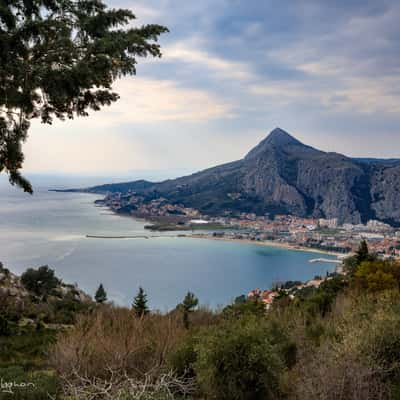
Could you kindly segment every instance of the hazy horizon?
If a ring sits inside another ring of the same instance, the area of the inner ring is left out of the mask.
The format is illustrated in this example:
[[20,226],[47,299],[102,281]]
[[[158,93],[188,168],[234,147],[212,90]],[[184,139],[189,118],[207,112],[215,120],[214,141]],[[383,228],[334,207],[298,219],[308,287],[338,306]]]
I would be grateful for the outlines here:
[[[57,171],[47,171],[43,172],[33,171],[27,173],[26,175],[32,182],[35,185],[60,187],[59,182],[62,187],[67,187],[71,188],[71,184],[76,185],[80,187],[105,183],[114,183],[133,180],[147,180],[155,182],[179,177],[192,174],[202,169],[210,168],[222,164],[223,160],[220,163],[209,165],[199,169],[193,168],[192,169],[186,168],[148,169],[120,171],[115,172],[111,171],[95,171],[92,173],[78,172],[72,173]],[[351,158],[360,159],[400,159],[400,157],[377,157],[373,155],[369,156],[360,155],[352,157],[350,154],[343,154]],[[9,179],[3,173],[0,177],[0,187]],[[227,162],[238,160],[237,159],[231,160],[227,160]],[[246,153],[244,153],[241,158],[245,157]],[[253,145],[254,148],[259,142]]]

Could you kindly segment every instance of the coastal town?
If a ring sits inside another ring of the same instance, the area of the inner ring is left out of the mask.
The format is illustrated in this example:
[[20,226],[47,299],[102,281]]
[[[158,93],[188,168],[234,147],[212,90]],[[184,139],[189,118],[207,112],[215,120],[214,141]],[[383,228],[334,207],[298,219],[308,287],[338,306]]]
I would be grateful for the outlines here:
[[145,199],[145,197],[130,191],[126,193],[108,193],[103,200],[96,200],[97,205],[107,207],[116,213],[129,215],[136,218],[142,218],[150,222],[146,229],[183,232],[187,236],[213,239],[264,242],[300,249],[311,249],[323,252],[329,252],[339,255],[346,255],[355,251],[362,240],[366,240],[371,251],[376,253],[381,259],[400,258],[400,230],[380,221],[371,220],[364,224],[341,223],[335,218],[330,219],[320,218],[306,218],[290,215],[257,215],[253,213],[239,212],[233,213],[228,211],[221,216],[204,215],[198,210],[179,204],[171,204],[166,198]]

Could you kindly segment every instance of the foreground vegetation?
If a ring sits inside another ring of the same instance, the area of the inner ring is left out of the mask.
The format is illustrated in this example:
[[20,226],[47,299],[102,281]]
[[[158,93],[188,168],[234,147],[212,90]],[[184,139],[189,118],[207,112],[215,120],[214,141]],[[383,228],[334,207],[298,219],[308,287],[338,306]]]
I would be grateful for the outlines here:
[[219,311],[198,307],[198,299],[191,293],[168,315],[148,311],[146,294],[141,288],[133,301],[132,310],[107,303],[104,286],[99,287],[97,303],[57,297],[54,292],[59,282],[54,280],[50,286],[42,285],[41,290],[30,282],[35,291],[21,308],[2,302],[0,325],[0,375],[4,381],[33,382],[35,387],[15,388],[13,395],[1,392],[0,399],[43,399],[48,392],[55,399],[216,399],[221,400],[316,399],[337,400],[400,399],[400,266],[396,262],[376,260],[362,245],[358,254],[345,261],[346,275],[336,275],[322,283],[320,287],[299,290],[293,298],[283,290],[267,313],[261,302],[240,297],[232,304]]

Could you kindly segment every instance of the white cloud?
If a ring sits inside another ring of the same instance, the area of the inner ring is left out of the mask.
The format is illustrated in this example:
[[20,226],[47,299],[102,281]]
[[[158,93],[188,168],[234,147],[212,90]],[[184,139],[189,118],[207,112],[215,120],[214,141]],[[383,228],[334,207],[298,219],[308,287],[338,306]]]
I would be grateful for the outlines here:
[[157,121],[197,121],[232,117],[233,113],[231,104],[213,94],[201,89],[184,88],[177,85],[176,81],[168,80],[160,80],[141,78],[127,78],[117,82],[114,89],[119,93],[121,97],[119,101],[103,113],[105,119],[112,124],[131,123],[149,123]]
[[178,42],[172,45],[163,47],[164,60],[172,60],[187,63],[196,64],[202,67],[206,67],[208,70],[216,72],[219,76],[228,79],[234,79],[244,81],[248,81],[254,79],[254,75],[250,67],[246,63],[228,60],[224,58],[213,55],[206,51],[198,48],[199,44],[196,40],[188,42]]
[[[290,82],[286,81],[268,81],[261,85],[250,85],[249,90],[252,94],[267,98],[276,106],[281,107],[303,103],[304,104],[312,102],[315,104],[321,104],[327,109],[334,112],[351,111],[362,113],[374,113],[378,112],[387,113],[396,113],[400,112],[400,94],[392,89],[399,87],[400,82],[400,78],[394,77],[388,77],[377,80],[366,78],[350,78],[339,79],[334,82],[327,83],[322,81],[315,80]],[[313,71],[325,70],[322,63],[312,65]]]
[[120,95],[120,99],[109,107],[105,107],[99,112],[89,111],[90,116],[86,118],[79,118],[77,127],[81,129],[106,126],[115,127],[126,124],[144,124],[165,121],[199,121],[223,118],[230,118],[234,115],[232,104],[205,90],[180,87],[174,80],[161,80],[136,77],[119,79],[112,88]]
[[399,87],[400,82],[400,78],[394,77],[388,77],[377,80],[373,79],[353,78],[344,81],[345,87],[334,90],[331,94],[335,97],[341,99],[335,106],[339,111],[353,109],[362,113],[372,113],[376,112],[389,113],[400,113],[400,95],[392,89]]

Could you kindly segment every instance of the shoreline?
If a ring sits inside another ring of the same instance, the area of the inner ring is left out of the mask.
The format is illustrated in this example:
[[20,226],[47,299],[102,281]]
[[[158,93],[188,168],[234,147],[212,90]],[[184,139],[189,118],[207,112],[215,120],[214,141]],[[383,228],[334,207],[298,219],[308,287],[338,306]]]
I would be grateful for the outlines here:
[[[342,257],[349,256],[351,253],[343,253],[325,250],[315,249],[292,244],[279,242],[268,240],[259,241],[246,239],[239,239],[220,237],[212,237],[207,235],[201,234],[191,233],[193,234],[173,235],[170,236],[174,237],[181,237],[203,239],[236,243],[249,244],[255,244],[260,246],[264,246],[277,247],[288,250],[297,251],[307,252],[317,254],[322,254],[329,255],[337,257],[338,261]],[[113,210],[109,207],[105,205],[97,205],[97,207],[104,208],[110,210],[112,214],[122,217],[128,217],[143,223],[154,223],[149,219],[143,217],[121,214]],[[153,237],[150,234],[149,237]]]
[[317,254],[323,254],[327,255],[336,256],[339,260],[339,256],[348,256],[350,253],[342,253],[325,250],[316,249],[305,247],[292,245],[288,243],[277,242],[268,240],[260,241],[244,239],[225,238],[205,236],[206,235],[193,234],[185,236],[189,238],[201,239],[230,242],[235,243],[252,244],[261,246],[272,247],[278,247],[283,249],[296,251],[307,252]]

